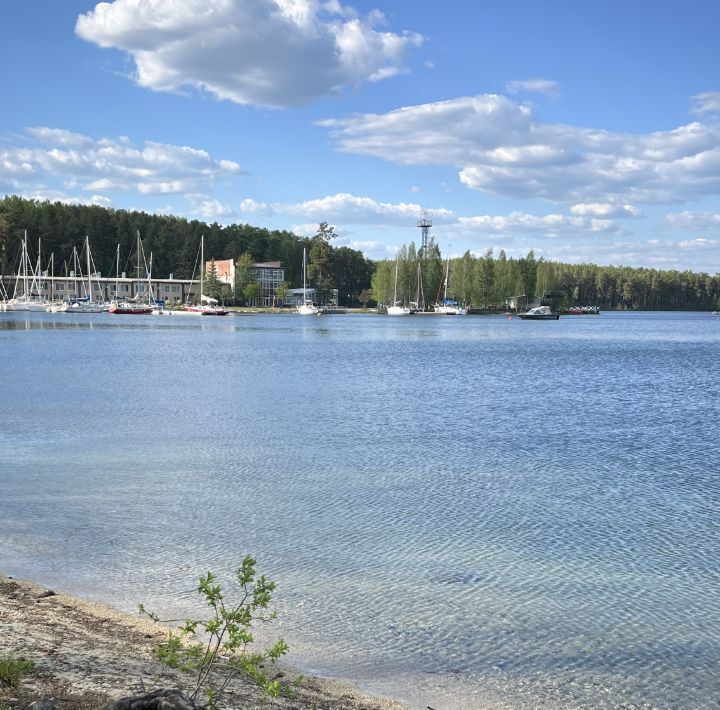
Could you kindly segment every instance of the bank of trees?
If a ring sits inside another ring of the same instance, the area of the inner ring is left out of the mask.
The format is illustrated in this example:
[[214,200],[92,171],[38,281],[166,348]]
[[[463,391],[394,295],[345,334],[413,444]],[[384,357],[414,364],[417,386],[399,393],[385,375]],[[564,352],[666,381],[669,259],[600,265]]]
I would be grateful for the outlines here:
[[[720,277],[702,273],[584,264],[568,264],[537,259],[532,251],[522,258],[510,258],[501,250],[496,256],[490,248],[481,256],[473,256],[468,252],[449,261],[448,295],[471,307],[492,309],[503,308],[515,299],[521,304],[530,303],[550,292],[561,293],[561,305],[594,305],[606,310],[624,309],[639,310],[715,310],[720,308]],[[430,305],[443,298],[446,264],[436,246],[432,241],[426,254],[420,254],[412,243],[399,251],[397,297],[407,303],[416,300],[418,266],[422,275],[426,303]],[[379,302],[388,303],[393,299],[395,267],[395,259],[389,259],[377,263],[372,282],[372,295]]]
[[[10,275],[16,272],[22,236],[26,229],[32,249],[41,239],[43,268],[47,268],[50,253],[55,253],[55,274],[62,274],[74,246],[81,246],[86,234],[90,237],[96,268],[106,275],[114,275],[117,244],[121,252],[121,271],[133,273],[132,257],[137,230],[141,233],[145,254],[153,253],[153,274],[158,277],[191,278],[197,261],[200,238],[204,233],[206,259],[234,259],[240,288],[235,288],[239,301],[253,296],[248,276],[252,262],[282,261],[287,288],[301,287],[302,253],[307,248],[310,282],[324,303],[337,288],[339,305],[374,305],[375,301],[389,304],[393,297],[395,258],[373,263],[357,250],[333,245],[336,237],[333,227],[322,221],[313,236],[299,236],[284,230],[270,230],[245,224],[222,225],[175,217],[99,207],[35,201],[11,196],[0,200],[0,274]],[[470,306],[481,308],[503,307],[513,297],[529,302],[549,291],[562,292],[564,305],[596,305],[604,309],[671,310],[714,310],[720,308],[720,277],[701,273],[587,264],[567,264],[537,259],[532,251],[518,259],[488,250],[479,257],[468,253],[450,260],[448,295]],[[442,297],[447,259],[432,239],[424,254],[412,243],[399,251],[398,298],[407,302],[417,300],[417,274],[420,269],[426,304],[432,304]]]

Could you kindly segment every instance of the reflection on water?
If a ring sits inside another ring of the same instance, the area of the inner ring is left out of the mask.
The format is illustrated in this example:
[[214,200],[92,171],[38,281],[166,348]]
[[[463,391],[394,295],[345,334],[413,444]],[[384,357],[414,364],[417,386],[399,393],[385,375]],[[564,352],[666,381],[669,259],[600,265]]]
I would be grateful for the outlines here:
[[257,556],[261,570],[278,581],[279,622],[299,667],[361,681],[366,688],[403,698],[414,707],[707,707],[718,694],[717,658],[720,651],[719,557],[720,461],[715,373],[720,330],[707,314],[607,314],[536,323],[488,317],[394,319],[371,315],[308,319],[293,314],[220,319],[146,318],[116,323],[110,315],[1,314],[0,341],[5,363],[0,381],[5,405],[0,412],[0,569],[133,609],[138,601],[181,613],[194,604],[194,577],[209,568],[226,576],[247,551]]

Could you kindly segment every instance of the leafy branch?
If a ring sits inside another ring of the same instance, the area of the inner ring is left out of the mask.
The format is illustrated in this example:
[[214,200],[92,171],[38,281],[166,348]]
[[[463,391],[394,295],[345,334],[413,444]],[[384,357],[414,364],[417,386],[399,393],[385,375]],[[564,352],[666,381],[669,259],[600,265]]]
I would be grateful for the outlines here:
[[[256,576],[256,560],[247,555],[235,573],[235,579],[240,591],[239,600],[232,604],[227,602],[221,586],[211,571],[200,577],[198,591],[211,611],[207,619],[187,619],[179,629],[170,631],[167,640],[159,645],[155,652],[158,659],[169,667],[195,674],[195,682],[191,697],[194,701],[202,689],[206,692],[209,707],[216,707],[215,700],[226,688],[232,679],[239,675],[249,676],[269,696],[276,697],[289,690],[276,678],[271,679],[265,669],[267,664],[275,665],[288,650],[288,645],[281,639],[263,651],[249,651],[253,640],[252,627],[257,622],[269,623],[277,617],[269,608],[276,584],[262,576]],[[158,623],[159,617],[140,604],[138,611]]]

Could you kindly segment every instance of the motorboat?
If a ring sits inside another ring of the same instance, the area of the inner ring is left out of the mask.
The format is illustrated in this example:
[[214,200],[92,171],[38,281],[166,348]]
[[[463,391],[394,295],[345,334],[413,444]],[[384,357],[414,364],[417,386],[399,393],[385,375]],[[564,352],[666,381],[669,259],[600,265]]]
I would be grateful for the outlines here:
[[541,305],[529,309],[527,312],[518,314],[518,318],[525,320],[559,320],[559,313],[553,313],[549,306]]

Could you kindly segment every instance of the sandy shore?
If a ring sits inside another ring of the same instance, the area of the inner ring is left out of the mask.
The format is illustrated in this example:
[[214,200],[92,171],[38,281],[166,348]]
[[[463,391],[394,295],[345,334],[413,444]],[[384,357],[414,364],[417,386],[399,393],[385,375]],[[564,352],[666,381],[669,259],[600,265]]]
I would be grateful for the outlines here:
[[[0,709],[27,708],[33,701],[43,697],[53,698],[56,709],[93,710],[112,700],[162,688],[190,689],[190,676],[164,667],[153,656],[153,649],[166,635],[165,628],[136,616],[120,613],[109,607],[51,591],[32,582],[0,576],[0,657],[14,652],[33,661],[35,666],[21,681],[17,688],[0,686]],[[402,710],[402,706],[392,701],[369,697],[351,685],[317,678],[304,678],[292,699],[268,699],[249,682],[243,679],[236,680],[220,703],[221,708],[315,708],[319,710]],[[285,677],[292,680],[293,674],[285,671]]]

